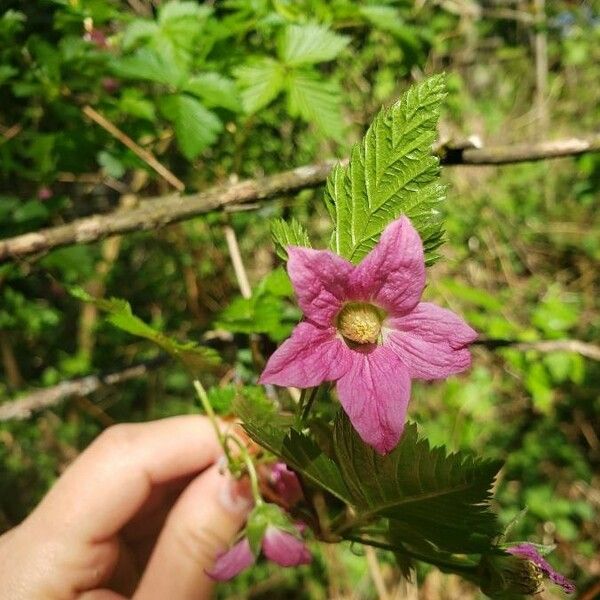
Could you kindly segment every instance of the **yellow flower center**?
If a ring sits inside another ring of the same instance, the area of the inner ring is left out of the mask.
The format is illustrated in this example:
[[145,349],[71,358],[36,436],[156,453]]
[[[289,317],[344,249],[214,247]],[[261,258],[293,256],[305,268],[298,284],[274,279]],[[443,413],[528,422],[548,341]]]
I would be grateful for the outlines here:
[[380,311],[375,307],[369,304],[361,303],[350,303],[345,305],[338,315],[337,320],[337,327],[342,336],[348,340],[360,344],[375,343],[378,339],[381,329],[382,316]]

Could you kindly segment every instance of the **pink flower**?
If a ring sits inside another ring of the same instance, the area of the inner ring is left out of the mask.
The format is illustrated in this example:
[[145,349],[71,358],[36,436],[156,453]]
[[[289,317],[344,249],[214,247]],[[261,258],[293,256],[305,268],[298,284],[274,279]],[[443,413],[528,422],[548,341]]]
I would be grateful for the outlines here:
[[[261,543],[262,551],[268,559],[283,567],[297,566],[310,563],[312,557],[304,542],[292,534],[282,530],[275,526],[269,525],[266,530]],[[255,557],[250,546],[249,539],[245,537],[229,550],[218,557],[212,569],[206,573],[215,580],[224,581],[231,579],[250,566],[255,562]]]
[[572,593],[576,590],[575,585],[571,581],[561,574],[554,570],[552,566],[543,558],[534,545],[527,543],[522,543],[505,549],[508,553],[525,559],[534,565],[541,573],[547,577],[554,583],[562,587],[565,592]]
[[303,498],[303,492],[300,483],[296,474],[288,468],[286,464],[282,462],[277,462],[272,466],[270,476],[273,487],[279,496],[289,508],[295,505]]
[[294,330],[292,334],[271,357],[259,382],[304,388],[316,386],[325,381],[336,381],[339,400],[361,438],[382,454],[395,448],[403,431],[410,394],[411,379],[441,379],[470,367],[471,359],[467,346],[476,339],[476,333],[459,317],[450,311],[420,300],[425,284],[425,268],[422,241],[407,217],[401,217],[386,228],[378,244],[357,266],[331,252],[298,247],[289,247],[288,271],[305,318]]

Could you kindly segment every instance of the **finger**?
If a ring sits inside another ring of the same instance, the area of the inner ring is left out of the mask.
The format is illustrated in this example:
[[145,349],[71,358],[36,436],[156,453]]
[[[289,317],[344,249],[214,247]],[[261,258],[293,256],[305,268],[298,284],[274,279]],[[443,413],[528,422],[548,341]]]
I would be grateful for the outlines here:
[[181,600],[208,598],[214,583],[204,572],[213,566],[216,556],[226,549],[246,519],[252,503],[247,496],[240,495],[240,488],[233,485],[229,476],[220,474],[217,467],[213,466],[197,477],[183,493],[175,505],[165,524],[134,597],[139,600],[174,598]]
[[42,527],[65,532],[79,540],[94,542],[109,539],[133,517],[149,497],[154,486],[188,475],[198,473],[215,462],[222,452],[210,421],[202,416],[182,416],[149,423],[118,425],[108,429],[69,467],[32,516]]

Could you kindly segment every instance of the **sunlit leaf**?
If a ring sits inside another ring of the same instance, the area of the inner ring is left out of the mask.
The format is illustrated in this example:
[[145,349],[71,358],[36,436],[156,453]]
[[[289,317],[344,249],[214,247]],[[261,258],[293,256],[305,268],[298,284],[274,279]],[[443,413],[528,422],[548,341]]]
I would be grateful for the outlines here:
[[292,218],[290,222],[280,219],[274,220],[271,224],[271,231],[276,251],[280,258],[287,261],[287,252],[286,248],[290,245],[308,247],[312,247],[306,230],[296,219]]
[[161,100],[160,107],[162,111],[173,124],[178,144],[185,157],[192,161],[200,152],[213,143],[222,129],[222,123],[215,114],[204,107],[198,100],[186,94],[178,94],[165,97]]
[[318,63],[333,60],[348,44],[351,38],[337,34],[325,26],[316,24],[307,24],[305,25],[290,25],[285,29],[280,48],[280,55],[283,62],[290,66],[294,66]]
[[438,75],[410,88],[396,104],[378,113],[362,141],[353,148],[348,166],[336,166],[328,178],[326,202],[334,223],[334,233],[331,244],[333,250],[356,263],[372,249],[386,225],[402,214],[409,216],[422,237],[430,263],[435,257],[432,252],[441,242],[443,233],[439,206],[445,196],[445,188],[439,181],[439,161],[432,151],[441,102],[445,95],[444,77]]
[[93,297],[79,287],[73,287],[68,290],[77,299],[93,304],[101,310],[108,313],[107,320],[116,327],[133,335],[152,341],[174,357],[181,361],[193,374],[201,373],[207,369],[220,364],[220,359],[216,351],[210,348],[198,345],[193,342],[180,342],[155,329],[133,314],[129,303],[123,299],[115,298],[106,299]]

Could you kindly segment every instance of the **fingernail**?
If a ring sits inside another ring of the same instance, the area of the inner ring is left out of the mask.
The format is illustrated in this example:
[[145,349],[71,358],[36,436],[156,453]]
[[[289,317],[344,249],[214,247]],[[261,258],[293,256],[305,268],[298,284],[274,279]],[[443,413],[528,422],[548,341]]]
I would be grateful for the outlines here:
[[254,504],[249,483],[246,479],[238,480],[233,479],[229,473],[222,474],[223,484],[220,491],[219,498],[221,503],[227,511],[238,513],[246,513],[250,511]]

